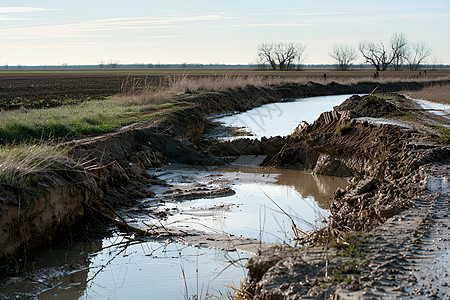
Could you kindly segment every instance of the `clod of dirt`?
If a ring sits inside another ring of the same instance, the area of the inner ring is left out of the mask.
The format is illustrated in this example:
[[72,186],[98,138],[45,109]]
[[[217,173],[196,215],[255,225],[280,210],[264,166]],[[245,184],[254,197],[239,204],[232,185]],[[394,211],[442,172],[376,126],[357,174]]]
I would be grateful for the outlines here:
[[354,95],[335,108],[335,110],[340,111],[352,111],[353,114],[358,117],[374,117],[376,118],[384,116],[399,109],[395,105],[390,103],[383,99],[373,95],[362,97]]

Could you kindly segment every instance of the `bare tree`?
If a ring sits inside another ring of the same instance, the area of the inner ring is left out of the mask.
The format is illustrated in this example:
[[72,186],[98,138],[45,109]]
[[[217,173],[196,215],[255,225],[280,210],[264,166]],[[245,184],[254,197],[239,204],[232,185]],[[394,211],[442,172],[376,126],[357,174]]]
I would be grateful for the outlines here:
[[264,62],[269,63],[269,64],[274,71],[277,67],[274,56],[274,44],[272,43],[262,43],[258,45],[258,55],[261,61]]
[[426,43],[422,42],[418,42],[413,44],[412,45],[408,51],[406,57],[407,63],[408,61],[408,66],[409,70],[414,71],[416,71],[419,67],[421,63],[425,62],[427,58],[431,55],[431,49]]
[[351,63],[356,60],[357,56],[357,54],[355,48],[351,46],[342,44],[337,44],[335,45],[334,45],[329,55],[336,61],[338,70],[344,70],[342,71],[348,70]]
[[258,45],[258,54],[260,61],[269,64],[273,70],[277,70],[277,69],[282,71],[291,69],[293,62],[297,59],[299,64],[302,60],[303,55],[306,48],[303,44],[299,43],[262,43]]
[[407,42],[406,37],[402,34],[394,34],[391,39],[391,43],[390,47],[386,47],[383,42],[380,41],[376,43],[374,42],[361,42],[359,45],[359,50],[363,57],[365,58],[366,62],[371,64],[375,67],[377,71],[384,71],[393,63],[395,59],[400,59],[404,53],[407,46]]
[[388,51],[383,43],[381,41],[377,43],[371,42],[360,42],[359,46],[359,50],[363,57],[365,58],[366,62],[374,66],[378,72],[379,71],[386,70],[392,60],[389,60],[388,55]]
[[406,59],[408,51],[408,41],[406,36],[402,33],[395,33],[391,38],[391,43],[394,55],[392,63],[393,68],[397,71],[401,69]]
[[117,67],[119,63],[119,62],[120,61],[111,59],[109,65],[107,65],[111,68],[117,68]]

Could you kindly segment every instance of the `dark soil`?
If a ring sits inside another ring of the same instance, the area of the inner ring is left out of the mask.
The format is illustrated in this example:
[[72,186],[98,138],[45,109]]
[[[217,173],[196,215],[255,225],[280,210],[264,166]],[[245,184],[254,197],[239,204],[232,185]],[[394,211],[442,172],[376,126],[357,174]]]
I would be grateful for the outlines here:
[[102,99],[111,96],[120,92],[121,84],[126,78],[122,76],[115,76],[109,75],[105,76],[85,75],[53,75],[31,74],[8,75],[2,74],[0,77],[0,109],[7,110],[21,108],[36,108],[51,107],[71,103],[75,103],[90,99]]
[[22,108],[41,108],[52,107],[67,104],[73,104],[88,100],[97,100],[106,99],[114,95],[124,92],[129,92],[140,88],[144,85],[160,85],[160,75],[132,75],[109,73],[96,74],[94,73],[63,73],[59,74],[31,73],[27,73],[20,74],[10,74],[6,73],[0,74],[0,110],[8,110]]
[[381,117],[389,114],[398,109],[394,104],[390,103],[383,99],[376,96],[364,97],[363,98],[355,95],[345,101],[334,109],[341,111],[352,111],[355,116],[360,117]]

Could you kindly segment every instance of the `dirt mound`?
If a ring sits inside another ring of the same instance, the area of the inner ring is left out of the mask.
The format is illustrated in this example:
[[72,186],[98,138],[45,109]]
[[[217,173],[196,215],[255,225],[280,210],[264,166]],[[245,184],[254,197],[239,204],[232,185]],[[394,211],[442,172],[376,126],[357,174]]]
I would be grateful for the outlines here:
[[[332,216],[332,226],[336,229],[368,230],[381,223],[401,209],[408,206],[408,202],[415,190],[405,184],[407,180],[412,181],[413,172],[418,164],[412,162],[419,154],[411,155],[405,148],[412,133],[397,126],[381,124],[376,124],[366,121],[359,121],[352,118],[353,114],[347,110],[340,112],[336,111],[323,113],[313,124],[300,126],[293,135],[291,135],[281,151],[268,163],[273,165],[290,164],[296,164],[301,165],[319,175],[345,176],[354,176],[358,181],[350,185],[346,190],[338,191],[331,206]],[[369,112],[371,116],[383,114],[381,110],[385,106],[389,110],[397,110],[396,106],[372,96],[364,97],[353,96],[343,107],[356,107],[358,111]],[[378,102],[380,108],[375,107]]]
[[340,111],[352,111],[353,114],[358,117],[381,117],[399,109],[395,105],[388,102],[386,100],[373,95],[370,95],[362,97],[354,95],[335,108],[335,110]]
[[[422,223],[424,218],[408,218],[412,208],[420,212],[426,207],[432,207],[425,187],[435,180],[439,190],[449,187],[440,182],[446,179],[450,154],[450,148],[431,143],[424,146],[417,142],[420,134],[394,125],[379,124],[352,118],[354,109],[372,117],[381,116],[384,107],[388,110],[393,109],[386,100],[378,101],[372,96],[362,98],[355,96],[343,105],[344,109],[324,113],[311,125],[303,124],[289,137],[285,146],[272,160],[273,164],[301,163],[318,175],[338,175],[350,172],[354,177],[346,188],[337,190],[330,205],[330,216],[327,227],[299,240],[302,244],[312,242],[316,247],[307,247],[293,254],[290,250],[276,254],[277,250],[261,254],[248,262],[249,280],[248,290],[261,298],[297,299],[301,296],[324,299],[340,297],[331,295],[352,291],[352,296],[341,296],[346,299],[366,298],[360,295],[383,297],[372,293],[390,285],[395,292],[401,291],[398,286],[406,287],[405,280],[409,281],[408,286],[421,286],[413,290],[420,295],[424,291],[432,291],[431,284],[424,279],[413,277],[407,267],[411,266],[416,270],[417,266],[408,264],[415,250],[411,245],[420,243],[424,236],[424,231],[428,224]],[[392,223],[383,232],[370,240],[371,249],[366,248],[364,238],[357,238],[356,232],[370,232],[375,235],[380,231],[379,225],[388,221]],[[427,175],[424,169],[436,165],[444,171],[441,178]],[[438,202],[441,206],[433,209],[440,212],[448,203],[448,195]],[[336,241],[331,251],[316,246],[322,243],[329,245],[329,241]],[[428,254],[431,248],[428,240],[421,245]],[[325,258],[311,263],[307,261],[318,257]],[[353,254],[347,251],[358,249]],[[384,297],[390,294],[383,292]],[[442,229],[441,225],[434,227]],[[421,210],[416,207],[422,205]]]

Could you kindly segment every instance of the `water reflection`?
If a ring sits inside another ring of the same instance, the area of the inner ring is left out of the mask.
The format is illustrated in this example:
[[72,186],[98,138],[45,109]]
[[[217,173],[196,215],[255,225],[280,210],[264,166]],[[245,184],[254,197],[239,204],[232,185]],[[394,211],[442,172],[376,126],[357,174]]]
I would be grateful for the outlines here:
[[[218,297],[223,294],[224,284],[231,284],[245,277],[245,269],[238,263],[249,255],[237,252],[225,252],[212,249],[188,247],[169,240],[136,240],[133,236],[113,235],[92,236],[61,245],[54,244],[30,255],[26,262],[18,261],[28,272],[18,274],[1,272],[6,276],[0,279],[0,299],[22,298],[49,299],[182,299],[186,296],[213,294]],[[195,228],[206,231],[217,231],[250,237],[263,241],[289,242],[291,237],[291,223],[285,212],[293,218],[300,229],[306,231],[321,226],[321,219],[328,215],[327,204],[336,188],[347,184],[345,179],[316,176],[296,170],[283,169],[277,170],[266,170],[259,168],[244,168],[202,169],[183,166],[169,166],[164,169],[150,171],[176,188],[230,186],[237,192],[233,196],[218,198],[206,198],[183,202],[167,200],[158,207],[162,210],[173,209],[175,213],[169,216],[165,223],[173,226]],[[237,115],[219,120],[229,125],[250,127],[253,121],[253,132],[257,137],[290,134],[301,120],[311,122],[320,114],[345,100],[349,95],[311,98],[287,103],[279,103],[271,108],[267,106],[239,115],[238,119],[243,120],[245,124],[236,124]],[[154,186],[154,191],[162,197],[167,188]],[[230,267],[230,261],[238,262]],[[149,199],[155,202],[159,199]]]
[[331,110],[353,95],[335,95],[331,96],[311,97],[298,99],[286,102],[268,104],[253,109],[246,112],[222,117],[213,120],[225,126],[230,127],[244,128],[252,133],[251,138],[257,138],[275,136],[283,136],[291,134],[301,121],[305,121],[310,123],[317,119],[322,112]]
[[223,285],[245,276],[245,271],[242,265],[237,265],[225,269],[231,262],[249,256],[238,253],[228,253],[211,249],[190,247],[166,240],[166,242],[158,242],[150,241],[131,244],[126,247],[113,247],[106,251],[102,251],[91,258],[91,268],[89,274],[90,281],[87,286],[87,290],[81,299],[182,299],[187,292],[188,296],[203,294],[211,294],[218,295],[225,289]]
[[131,236],[115,235],[108,238],[89,237],[90,241],[83,240],[75,241],[71,246],[55,245],[34,253],[28,260],[26,267],[27,272],[0,279],[0,299],[120,299],[183,299],[185,295],[222,295],[226,289],[224,285],[245,277],[246,273],[243,264],[250,255],[234,252],[227,252],[204,248],[196,248],[179,244],[168,239],[162,240],[136,240]]
[[295,220],[295,225],[303,231],[309,231],[319,228],[323,225],[322,220],[328,216],[328,203],[336,189],[347,185],[347,179],[323,176],[315,176],[303,171],[291,169],[283,169],[269,170],[258,167],[231,167],[208,170],[189,167],[173,166],[173,169],[167,168],[162,176],[172,185],[171,189],[194,189],[228,183],[236,193],[230,196],[210,199],[210,197],[186,201],[166,201],[160,205],[159,210],[170,213],[164,224],[168,226],[174,226],[178,228],[202,230],[208,232],[224,232],[256,239],[266,242],[279,242],[290,243],[292,239],[292,225],[291,218]]
[[16,266],[11,266],[20,268],[20,273],[14,274],[16,270],[11,269],[8,277],[0,278],[0,299],[18,299],[27,298],[50,299],[58,298],[65,299],[79,299],[86,290],[90,265],[90,255],[102,249],[102,242],[101,237],[91,236],[90,242],[82,239],[71,241],[65,240],[56,242],[51,246],[45,247],[27,256],[26,261],[22,260],[18,261]]

